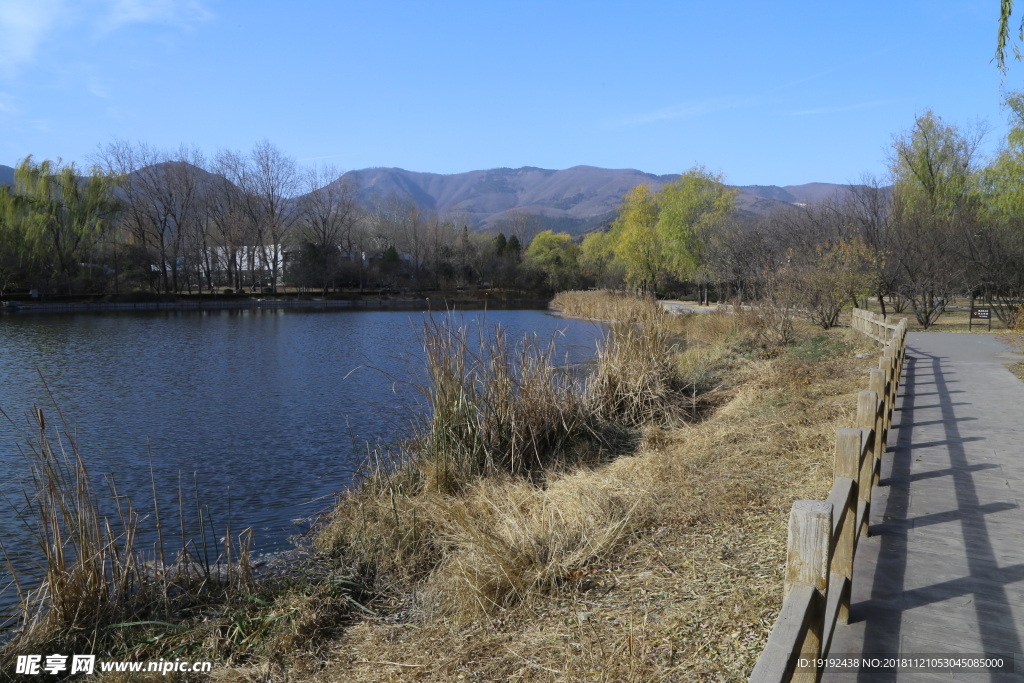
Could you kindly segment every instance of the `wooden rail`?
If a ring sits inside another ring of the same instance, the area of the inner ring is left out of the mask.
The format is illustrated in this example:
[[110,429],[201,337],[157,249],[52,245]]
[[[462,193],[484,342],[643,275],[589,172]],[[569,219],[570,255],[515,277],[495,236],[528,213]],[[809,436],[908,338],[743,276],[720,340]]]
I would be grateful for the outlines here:
[[838,429],[835,442],[834,483],[826,501],[795,501],[789,518],[787,558],[783,605],[766,645],[749,678],[750,683],[817,682],[823,673],[815,661],[828,653],[835,625],[848,623],[854,559],[859,538],[867,535],[871,490],[878,482],[881,455],[884,451],[905,355],[906,319],[894,324],[871,312],[854,309],[852,328],[884,345],[878,369],[871,370],[868,389],[858,394],[856,428]]

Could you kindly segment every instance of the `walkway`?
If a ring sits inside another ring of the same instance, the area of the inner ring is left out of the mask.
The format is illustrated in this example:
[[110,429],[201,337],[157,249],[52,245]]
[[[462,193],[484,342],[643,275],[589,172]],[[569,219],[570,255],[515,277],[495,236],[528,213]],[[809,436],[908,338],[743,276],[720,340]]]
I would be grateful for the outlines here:
[[908,352],[887,454],[882,463],[881,486],[872,493],[871,538],[862,539],[855,563],[850,625],[838,626],[829,655],[849,653],[907,654],[1017,654],[1015,674],[979,672],[825,673],[826,683],[885,683],[895,681],[1024,681],[1024,493],[1024,384],[1002,365],[1018,359],[989,334],[911,333],[908,337]]

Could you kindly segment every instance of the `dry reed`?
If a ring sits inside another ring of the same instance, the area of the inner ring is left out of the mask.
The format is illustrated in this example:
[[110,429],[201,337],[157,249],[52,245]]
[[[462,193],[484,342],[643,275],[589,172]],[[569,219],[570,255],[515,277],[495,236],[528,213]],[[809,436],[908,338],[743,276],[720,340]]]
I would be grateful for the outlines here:
[[[842,336],[830,332],[770,358],[745,358],[704,349],[731,362],[730,400],[706,420],[667,430],[649,427],[636,454],[590,468],[551,474],[541,485],[507,474],[476,478],[453,496],[426,489],[399,499],[377,499],[382,521],[394,508],[419,525],[419,542],[432,548],[433,558],[377,611],[381,616],[349,627],[319,664],[284,665],[269,661],[220,671],[220,681],[439,681],[456,680],[593,681],[742,681],[758,655],[777,612],[785,557],[785,511],[795,498],[820,498],[829,486],[831,446],[835,428],[851,423],[863,373],[874,359],[855,360]],[[719,329],[725,335],[736,333],[725,321],[694,319],[693,323]],[[335,514],[352,514],[343,500]]]
[[[426,337],[429,383],[423,387],[428,410],[415,434],[392,454],[381,453],[359,486],[343,494],[316,539],[315,569],[300,583],[257,584],[251,598],[236,599],[165,643],[224,658],[216,681],[450,680],[462,675],[481,680],[741,680],[760,648],[777,608],[776,589],[784,559],[784,509],[794,497],[821,497],[832,430],[851,416],[859,376],[846,362],[829,360],[840,348],[759,359],[741,315],[669,316],[634,296],[635,309],[604,317],[622,320],[602,346],[595,377],[585,385],[560,370],[549,347],[531,342],[511,344],[499,334],[476,339],[466,330],[432,327]],[[632,457],[608,458],[621,450],[632,427]],[[366,619],[338,631],[357,614]],[[617,307],[628,297],[610,296]]]
[[[233,538],[229,527],[224,531],[222,547],[210,542],[209,517],[196,502],[202,533],[198,543],[186,537],[183,521],[181,547],[168,560],[165,539],[166,528],[156,501],[147,532],[158,539],[150,550],[139,546],[144,521],[130,499],[119,494],[112,478],[107,481],[109,499],[115,503],[114,515],[105,515],[77,443],[62,418],[49,432],[41,408],[32,413],[32,433],[25,440],[30,472],[29,485],[20,504],[13,506],[19,529],[5,529],[6,543],[0,544],[13,589],[17,592],[17,611],[13,625],[13,635],[0,649],[0,670],[7,670],[17,655],[54,649],[78,652],[158,651],[146,645],[153,642],[153,626],[166,631],[166,621],[199,604],[222,602],[226,596],[250,590],[252,582],[249,554],[250,529]],[[183,496],[179,488],[179,517],[183,518]]]
[[598,434],[592,425],[584,399],[574,378],[557,367],[553,342],[543,343],[529,336],[513,345],[501,328],[472,330],[467,327],[436,320],[427,323],[424,338],[429,381],[420,389],[427,402],[428,416],[410,443],[417,467],[422,471],[424,486],[451,493],[476,477],[507,473],[517,477],[538,474],[558,464],[572,463],[582,457]]
[[605,321],[629,323],[643,322],[663,312],[656,299],[652,296],[622,291],[598,290],[596,291],[568,291],[558,293],[551,302],[551,307],[569,316]]

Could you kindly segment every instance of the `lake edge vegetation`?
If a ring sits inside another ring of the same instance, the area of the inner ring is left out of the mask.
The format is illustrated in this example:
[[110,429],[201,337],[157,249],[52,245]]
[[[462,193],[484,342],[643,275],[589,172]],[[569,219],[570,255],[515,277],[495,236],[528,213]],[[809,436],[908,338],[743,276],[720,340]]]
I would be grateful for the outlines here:
[[[332,649],[354,637],[376,640],[382,633],[431,633],[434,640],[452,639],[453,652],[463,652],[465,631],[503,640],[542,613],[576,634],[557,657],[601,659],[608,680],[623,680],[622,651],[613,656],[586,634],[587,609],[561,605],[618,600],[617,587],[600,576],[623,555],[631,557],[674,528],[706,534],[711,529],[783,552],[784,529],[765,530],[773,516],[756,514],[758,538],[738,521],[751,497],[774,509],[792,501],[774,479],[765,491],[745,467],[781,467],[760,457],[744,464],[743,447],[734,453],[736,418],[720,418],[720,411],[751,410],[761,419],[777,412],[821,381],[835,380],[820,371],[850,350],[842,335],[806,337],[794,346],[764,346],[755,315],[669,316],[649,297],[603,292],[568,294],[562,300],[594,301],[591,318],[612,298],[627,321],[613,326],[598,355],[595,377],[570,387],[543,344],[528,340],[519,346],[495,335],[473,338],[468,329],[436,326],[425,331],[431,379],[423,388],[429,409],[397,452],[381,452],[360,485],[343,494],[303,559],[278,576],[255,580],[242,561],[234,583],[219,573],[190,593],[180,570],[140,575],[137,587],[163,585],[164,604],[107,615],[92,610],[76,615],[80,622],[42,628],[6,646],[1,667],[26,646],[65,645],[144,658],[178,654],[221,661],[216,680],[303,680],[344,667],[346,680],[379,680],[380,671],[364,670]],[[721,678],[737,681],[771,623],[772,590],[782,558],[756,560],[765,593],[747,590],[741,610],[760,614],[741,648],[715,666]],[[711,661],[714,652],[642,640],[637,631],[637,650],[624,659],[639,678],[657,671],[690,671]],[[409,660],[409,667],[423,668],[424,680],[442,680],[454,670]],[[806,465],[786,455],[785,464],[803,470],[797,487],[807,487]],[[772,388],[767,406],[762,396],[770,377],[793,385]],[[490,652],[489,664],[508,672],[508,659]],[[828,406],[828,427],[850,411]],[[679,463],[664,450],[682,447],[690,454]],[[723,565],[735,567],[742,552],[734,547]],[[700,473],[709,467],[721,479],[703,481]],[[732,445],[715,456],[714,438]],[[691,484],[709,491],[680,495]],[[650,376],[669,372],[675,384]],[[668,563],[668,576],[679,578],[679,570]],[[762,390],[749,393],[751,380]]]

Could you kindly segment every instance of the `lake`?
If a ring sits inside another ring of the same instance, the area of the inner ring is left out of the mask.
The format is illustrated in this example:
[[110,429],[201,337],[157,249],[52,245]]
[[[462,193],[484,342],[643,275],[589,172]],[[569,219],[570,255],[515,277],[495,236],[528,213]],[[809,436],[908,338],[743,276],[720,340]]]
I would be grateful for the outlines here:
[[[0,422],[0,494],[16,500],[27,479],[27,464],[18,447],[33,430],[25,416],[35,404],[43,408],[49,431],[59,422],[55,403],[75,436],[93,480],[112,475],[121,495],[129,495],[141,511],[152,509],[150,459],[164,517],[171,514],[176,534],[179,480],[186,493],[186,523],[195,525],[193,481],[221,536],[229,516],[234,531],[253,526],[255,550],[265,552],[288,548],[288,537],[307,528],[307,519],[332,504],[334,494],[349,485],[369,445],[398,438],[416,406],[412,382],[422,378],[422,332],[427,312],[268,309],[67,315],[23,314],[0,316],[0,406],[16,423]],[[552,338],[570,366],[591,360],[601,329],[597,324],[562,318],[538,309],[433,313],[467,325],[504,326],[512,340],[533,333],[544,342]],[[0,529],[11,531],[15,522],[11,507],[0,500]]]

